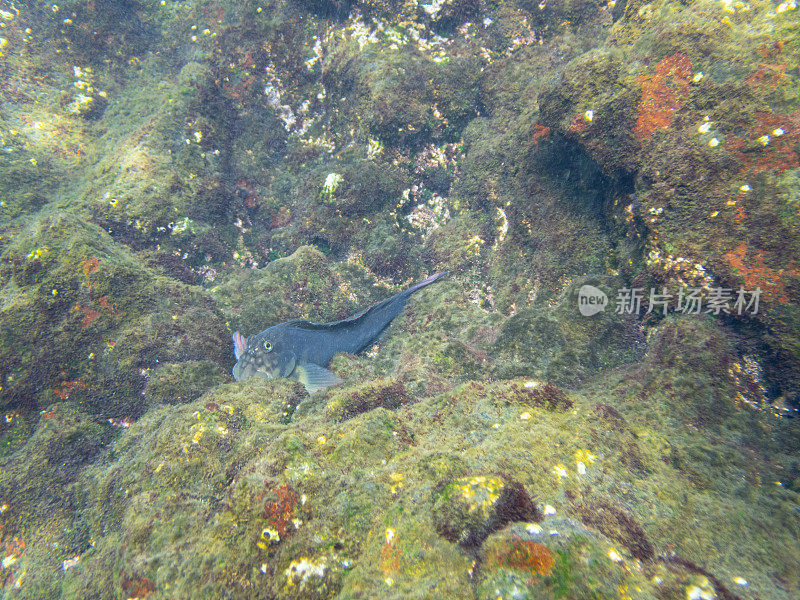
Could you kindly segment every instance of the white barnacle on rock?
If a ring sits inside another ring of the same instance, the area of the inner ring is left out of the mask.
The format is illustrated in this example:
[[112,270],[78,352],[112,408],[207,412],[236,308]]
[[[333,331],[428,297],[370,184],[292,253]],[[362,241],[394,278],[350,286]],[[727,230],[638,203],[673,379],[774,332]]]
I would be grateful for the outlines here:
[[301,558],[298,560],[293,560],[285,571],[285,576],[287,580],[287,585],[291,586],[296,585],[305,585],[315,578],[324,578],[326,569],[326,560],[323,558],[318,561],[314,561],[308,558]]
[[322,191],[322,195],[329,198],[332,197],[335,191],[343,180],[342,174],[332,172],[327,175],[323,185]]

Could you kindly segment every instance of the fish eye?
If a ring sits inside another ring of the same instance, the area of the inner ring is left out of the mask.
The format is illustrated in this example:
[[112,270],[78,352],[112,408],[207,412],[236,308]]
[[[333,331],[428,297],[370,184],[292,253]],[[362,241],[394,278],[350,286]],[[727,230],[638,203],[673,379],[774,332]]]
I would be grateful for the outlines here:
[[265,341],[263,345],[265,350],[268,352],[271,352],[272,348],[273,348],[271,342],[267,341]]

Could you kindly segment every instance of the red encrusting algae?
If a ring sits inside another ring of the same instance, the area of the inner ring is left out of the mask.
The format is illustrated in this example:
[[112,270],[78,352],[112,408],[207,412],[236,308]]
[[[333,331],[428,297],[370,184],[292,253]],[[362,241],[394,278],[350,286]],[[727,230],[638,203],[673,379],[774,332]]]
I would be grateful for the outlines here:
[[278,499],[265,502],[263,516],[267,519],[269,526],[279,533],[282,538],[288,533],[288,524],[295,518],[295,509],[299,501],[298,495],[287,485],[283,484],[272,491]]
[[756,112],[754,119],[754,124],[748,128],[743,136],[728,136],[723,147],[743,165],[739,173],[744,177],[751,176],[764,172],[782,173],[788,170],[798,168],[800,161],[794,147],[800,140],[800,109],[790,114],[763,112]]
[[530,572],[534,580],[539,575],[549,575],[555,563],[552,553],[545,545],[527,540],[514,540],[509,544],[492,550],[487,558],[487,568],[508,568]]
[[638,106],[638,119],[633,131],[638,139],[649,139],[656,129],[670,127],[674,115],[684,104],[688,98],[690,89],[690,81],[692,77],[692,63],[686,56],[680,53],[676,53],[661,60],[656,67],[655,75],[640,76],[636,79],[642,86],[642,98]]
[[84,276],[88,279],[90,274],[95,271],[99,268],[99,259],[93,256],[88,258],[81,263]]
[[68,398],[73,391],[78,390],[83,390],[87,389],[87,384],[80,378],[75,380],[62,382],[58,388],[53,389],[54,394],[63,400]]
[[550,127],[545,126],[538,123],[534,125],[532,139],[534,144],[538,145],[539,141],[543,139],[548,139],[550,134]]
[[744,278],[745,289],[752,291],[759,287],[762,291],[762,297],[766,300],[778,299],[778,302],[785,303],[790,301],[785,292],[786,282],[785,277],[800,277],[800,270],[796,267],[785,269],[774,269],[765,265],[764,252],[760,250],[753,254],[749,252],[746,244],[742,241],[736,249],[725,254],[726,261]]
[[402,564],[402,553],[400,549],[396,547],[393,540],[387,540],[382,547],[380,555],[381,561],[381,570],[387,575],[396,574],[401,570]]

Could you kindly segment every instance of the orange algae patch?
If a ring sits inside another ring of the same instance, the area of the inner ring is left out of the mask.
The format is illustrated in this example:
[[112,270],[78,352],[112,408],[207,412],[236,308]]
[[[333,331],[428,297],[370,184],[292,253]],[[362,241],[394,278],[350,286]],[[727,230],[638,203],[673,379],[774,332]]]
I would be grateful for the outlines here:
[[295,508],[299,501],[297,494],[289,487],[285,483],[275,489],[274,493],[277,499],[273,501],[267,501],[264,507],[263,516],[267,519],[269,526],[278,532],[281,537],[285,536],[288,531],[287,526],[291,522],[295,515]]
[[539,141],[543,139],[548,139],[550,134],[550,127],[545,126],[537,123],[534,126],[532,138],[533,142],[538,145]]
[[93,256],[88,258],[81,263],[82,269],[85,277],[88,279],[89,275],[95,271],[99,268],[99,259]]
[[655,75],[641,76],[636,79],[642,86],[642,98],[638,106],[638,119],[633,131],[638,139],[649,139],[656,129],[669,127],[675,114],[684,104],[689,96],[692,73],[692,63],[686,56],[680,53],[676,53],[661,60],[656,67]]
[[777,298],[778,302],[785,303],[790,300],[785,293],[785,277],[800,277],[800,270],[796,268],[786,269],[774,269],[765,265],[764,252],[760,250],[748,258],[748,249],[746,243],[742,243],[735,249],[725,254],[726,261],[741,274],[744,279],[745,287],[749,292],[761,287],[763,299],[770,300]]
[[569,131],[574,132],[580,133],[586,131],[589,125],[586,119],[583,114],[576,114],[570,122]]
[[521,540],[516,540],[508,545],[493,549],[488,557],[487,563],[491,567],[507,568],[531,572],[532,576],[541,575],[549,575],[555,563],[552,553],[545,545],[531,541]]
[[[13,579],[13,575],[19,566],[16,562],[25,552],[26,546],[24,540],[16,536],[15,536],[7,542],[5,546],[5,551],[2,557],[7,561],[11,560],[10,564],[4,562],[4,571],[8,568],[10,568],[10,573],[4,573],[5,581],[0,577],[0,583],[7,583]],[[0,533],[2,533],[2,526],[0,526]]]
[[106,310],[111,314],[116,314],[116,310],[113,305],[108,301],[108,297],[104,295],[98,299],[98,303],[100,307]]
[[392,542],[388,541],[383,544],[380,555],[382,571],[386,574],[390,574],[400,572],[402,565],[402,553],[400,549],[396,547]]
[[737,206],[735,213],[734,219],[738,226],[742,226],[746,218],[746,215],[743,206]]
[[774,89],[787,78],[786,71],[789,63],[781,61],[781,57],[784,45],[784,41],[780,40],[772,43],[763,44],[757,48],[756,52],[764,59],[770,61],[769,63],[765,62],[759,63],[755,72],[744,81],[753,87],[767,87]]
[[85,383],[80,378],[78,379],[61,383],[60,387],[53,389],[54,394],[62,400],[67,399],[74,390],[85,390],[87,387]]
[[750,85],[754,87],[761,87],[765,86],[773,89],[777,87],[787,76],[785,72],[788,65],[785,61],[781,63],[769,64],[763,63],[759,64],[756,71],[749,77],[745,81]]
[[148,597],[155,592],[155,585],[147,576],[136,580],[126,578],[123,582],[122,586],[126,593],[128,598],[134,598],[143,599]]
[[[102,312],[93,308],[79,304],[76,304],[73,309],[82,313],[83,313],[83,319],[81,323],[82,328],[86,328],[90,326],[101,316]],[[100,307],[110,315],[116,315],[117,312],[113,305],[108,300],[107,296],[102,296],[97,301]]]
[[82,328],[86,328],[92,325],[97,319],[100,315],[100,311],[95,310],[86,306],[76,305],[76,309],[80,310],[83,313],[84,317],[81,324]]
[[[752,175],[769,171],[780,173],[800,166],[800,160],[793,146],[800,141],[800,108],[793,113],[789,114],[762,112],[755,113],[754,125],[748,128],[746,137],[729,136],[723,147],[742,163],[741,175]],[[783,133],[776,136],[776,131]]]

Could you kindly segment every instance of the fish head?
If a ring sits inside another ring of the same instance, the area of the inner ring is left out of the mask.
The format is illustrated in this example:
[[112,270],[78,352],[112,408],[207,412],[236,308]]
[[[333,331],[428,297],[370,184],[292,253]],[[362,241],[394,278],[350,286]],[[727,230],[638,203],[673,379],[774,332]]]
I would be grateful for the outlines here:
[[233,369],[233,376],[238,382],[257,376],[272,379],[280,377],[288,377],[294,371],[296,364],[296,357],[293,351],[285,347],[281,340],[276,336],[269,335],[266,331],[245,339],[241,333],[237,332],[233,334],[234,352],[238,360]]

